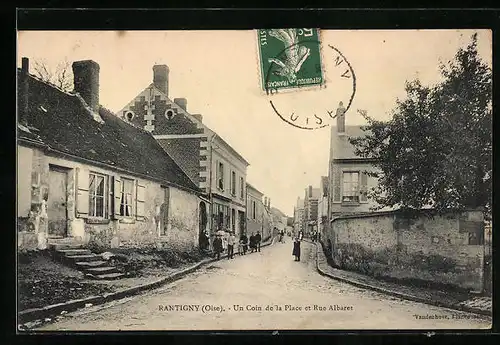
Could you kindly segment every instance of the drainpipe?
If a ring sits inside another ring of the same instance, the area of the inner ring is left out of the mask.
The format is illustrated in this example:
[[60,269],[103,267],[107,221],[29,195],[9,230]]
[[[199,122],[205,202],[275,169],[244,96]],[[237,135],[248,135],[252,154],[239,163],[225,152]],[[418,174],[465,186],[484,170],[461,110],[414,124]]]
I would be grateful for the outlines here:
[[213,213],[214,209],[213,204],[212,181],[213,159],[213,142],[215,138],[216,134],[217,133],[214,133],[211,138],[209,143],[210,145],[210,153],[209,174],[209,190],[210,210],[210,233],[212,236],[213,232],[214,215]]

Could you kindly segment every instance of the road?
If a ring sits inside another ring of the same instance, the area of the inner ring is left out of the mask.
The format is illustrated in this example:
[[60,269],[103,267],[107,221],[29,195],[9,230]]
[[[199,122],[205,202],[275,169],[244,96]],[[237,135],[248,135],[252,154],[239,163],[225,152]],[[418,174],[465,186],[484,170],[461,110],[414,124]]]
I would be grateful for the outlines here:
[[[302,242],[302,262],[295,262],[291,255],[292,243],[289,237],[286,244],[278,243],[262,249],[260,253],[249,254],[232,260],[222,259],[173,283],[137,296],[69,313],[60,321],[42,326],[39,330],[232,330],[258,330],[317,329],[346,330],[351,329],[478,329],[491,327],[491,319],[448,309],[402,300],[342,283],[320,275],[316,272],[313,245]],[[437,316],[441,319],[428,319]]]

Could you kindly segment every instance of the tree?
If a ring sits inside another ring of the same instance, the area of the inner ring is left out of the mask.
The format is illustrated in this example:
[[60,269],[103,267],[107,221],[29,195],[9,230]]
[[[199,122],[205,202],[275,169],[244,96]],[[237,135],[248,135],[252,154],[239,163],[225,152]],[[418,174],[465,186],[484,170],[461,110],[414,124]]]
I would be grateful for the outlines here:
[[349,139],[355,147],[355,153],[362,157],[374,159],[379,172],[371,174],[379,178],[379,184],[368,193],[380,206],[398,207],[402,209],[418,209],[429,206],[439,211],[482,207],[491,210],[492,174],[492,70],[479,58],[477,50],[477,37],[475,33],[467,47],[459,49],[453,60],[440,66],[442,81],[434,86],[424,86],[417,80],[406,83],[406,97],[402,100],[398,99],[390,121],[384,122],[365,116],[369,125],[362,127],[367,136]]
[[64,91],[68,92],[73,90],[73,79],[72,74],[71,65],[68,60],[64,60],[57,64],[55,68],[50,68],[48,62],[41,60],[39,61],[35,61],[34,66],[34,75],[44,81],[52,84]]

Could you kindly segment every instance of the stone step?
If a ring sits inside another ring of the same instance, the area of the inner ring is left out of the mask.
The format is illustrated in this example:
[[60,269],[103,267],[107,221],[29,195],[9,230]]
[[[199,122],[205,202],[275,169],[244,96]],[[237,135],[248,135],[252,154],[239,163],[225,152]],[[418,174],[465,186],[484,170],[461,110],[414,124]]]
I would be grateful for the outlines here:
[[93,253],[90,250],[86,249],[59,249],[61,250],[57,250],[57,252],[63,254],[68,257],[78,255],[89,255]]
[[51,237],[47,240],[49,244],[58,243],[73,243],[78,242],[80,241],[73,237]]
[[77,255],[65,256],[66,259],[71,259],[78,262],[81,262],[86,261],[84,262],[93,261],[98,261],[102,259],[101,256],[93,254],[88,254],[90,255]]
[[105,266],[107,265],[107,262],[105,261],[100,260],[98,261],[90,261],[86,262],[84,261],[75,263],[78,268],[86,269],[87,268],[93,268]]
[[110,280],[119,279],[125,277],[125,274],[121,273],[110,273],[108,274],[101,274],[97,275],[93,274],[88,274],[88,277],[93,279],[100,280]]
[[102,267],[98,267],[86,268],[85,271],[94,275],[100,275],[114,273],[120,273],[118,269],[116,267],[108,266],[100,266]]
[[72,249],[81,249],[84,247],[83,244],[79,243],[75,243],[70,242],[66,243],[53,243],[49,244],[49,246],[57,251],[59,250]]

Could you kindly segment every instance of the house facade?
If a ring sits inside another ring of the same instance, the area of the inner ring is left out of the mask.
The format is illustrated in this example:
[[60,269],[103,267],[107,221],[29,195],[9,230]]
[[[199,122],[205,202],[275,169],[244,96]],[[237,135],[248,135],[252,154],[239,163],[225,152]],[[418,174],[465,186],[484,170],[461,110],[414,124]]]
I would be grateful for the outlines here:
[[246,229],[246,177],[248,162],[222,138],[204,124],[202,115],[189,113],[187,109],[187,98],[169,98],[169,68],[165,65],[154,65],[153,70],[153,79],[152,83],[131,100],[118,114],[124,120],[151,133],[164,150],[168,153],[190,179],[203,193],[203,199],[199,205],[201,212],[199,228],[200,233],[206,231],[212,235],[218,230],[232,229],[238,236]]
[[74,84],[74,93],[68,93],[29,74],[29,60],[23,57],[22,68],[18,70],[19,83],[18,126],[17,136],[18,158],[17,195],[18,249],[45,249],[50,242],[67,239],[86,244],[92,242],[111,247],[148,244],[177,246],[188,248],[196,246],[198,239],[196,230],[199,222],[199,206],[201,191],[154,139],[148,132],[127,123],[99,104],[99,65],[91,60],[73,62]]
[[298,235],[299,232],[304,232],[305,228],[304,227],[304,200],[299,197],[294,208],[294,226],[293,224],[294,230],[294,235]]

